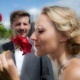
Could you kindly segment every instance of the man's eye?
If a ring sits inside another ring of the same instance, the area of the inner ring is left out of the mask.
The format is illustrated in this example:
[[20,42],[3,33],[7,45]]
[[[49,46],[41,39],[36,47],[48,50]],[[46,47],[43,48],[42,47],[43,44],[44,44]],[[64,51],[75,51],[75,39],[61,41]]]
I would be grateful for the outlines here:
[[26,23],[24,23],[24,25],[29,25]]
[[16,26],[22,25],[21,24],[21,23],[17,23]]

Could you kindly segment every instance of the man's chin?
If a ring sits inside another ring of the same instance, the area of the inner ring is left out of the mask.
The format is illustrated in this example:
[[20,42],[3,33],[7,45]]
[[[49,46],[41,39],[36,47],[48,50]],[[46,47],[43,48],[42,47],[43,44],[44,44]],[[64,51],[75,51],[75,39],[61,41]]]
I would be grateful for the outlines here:
[[21,35],[22,37],[26,37],[26,35]]
[[18,34],[18,35],[23,37],[27,37],[27,35],[23,34]]

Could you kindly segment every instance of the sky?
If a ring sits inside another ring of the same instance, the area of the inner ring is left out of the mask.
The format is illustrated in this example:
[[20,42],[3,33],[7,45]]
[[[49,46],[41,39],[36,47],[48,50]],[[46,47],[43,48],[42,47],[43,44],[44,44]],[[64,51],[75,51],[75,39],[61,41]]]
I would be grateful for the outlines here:
[[80,0],[0,0],[0,13],[1,13],[3,17],[3,21],[1,22],[6,26],[4,27],[9,28],[9,23],[10,25],[9,21],[9,17],[11,13],[12,12],[16,10],[25,10],[29,12],[33,17],[33,21],[34,20],[36,15],[39,14],[40,10],[45,6],[55,6],[53,5],[62,6],[66,6],[74,9],[79,17],[80,17]]

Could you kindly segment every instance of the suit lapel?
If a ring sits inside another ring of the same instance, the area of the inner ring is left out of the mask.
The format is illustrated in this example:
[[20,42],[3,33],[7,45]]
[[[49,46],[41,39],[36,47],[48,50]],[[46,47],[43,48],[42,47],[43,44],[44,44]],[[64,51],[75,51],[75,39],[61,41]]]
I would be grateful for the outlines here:
[[[26,66],[29,65],[30,61],[29,63],[30,58],[34,58],[35,57],[33,56],[35,52],[33,48],[33,45],[32,48],[31,53],[28,53],[24,55],[23,64],[22,63],[21,73],[23,73]],[[34,59],[34,60],[35,60],[36,59]],[[31,64],[32,64],[32,63],[31,62]]]
[[9,51],[14,51],[14,46],[13,42],[10,41],[10,42],[3,44],[2,47],[4,51],[11,50]]
[[14,56],[15,49],[14,45],[12,41],[9,42],[2,45],[3,52],[4,51],[5,51],[9,50],[13,52],[12,57],[14,61],[15,65],[16,64],[15,59],[15,54]]

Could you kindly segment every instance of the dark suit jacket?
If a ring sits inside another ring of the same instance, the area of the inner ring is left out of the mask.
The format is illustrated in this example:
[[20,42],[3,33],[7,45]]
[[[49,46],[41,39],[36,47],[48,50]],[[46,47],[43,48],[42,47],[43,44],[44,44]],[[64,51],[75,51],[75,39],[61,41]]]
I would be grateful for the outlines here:
[[[52,68],[51,63],[48,57],[46,56],[41,57],[35,56],[34,52],[35,53],[34,49],[31,54],[27,54],[25,55],[22,67],[21,71],[21,75],[20,76],[21,80],[54,80]],[[13,48],[14,50],[14,44],[11,42],[9,42],[4,44],[0,47],[0,51],[6,50],[10,50],[13,51],[13,59],[16,65],[14,54]]]

